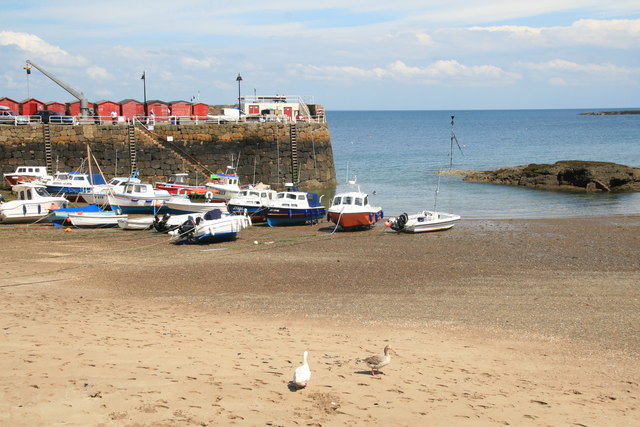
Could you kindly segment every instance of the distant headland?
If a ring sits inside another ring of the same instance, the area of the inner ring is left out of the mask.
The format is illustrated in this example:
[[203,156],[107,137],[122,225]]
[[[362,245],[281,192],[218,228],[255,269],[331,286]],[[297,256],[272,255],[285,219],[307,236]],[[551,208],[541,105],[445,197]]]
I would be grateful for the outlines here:
[[611,111],[591,112],[587,112],[579,113],[579,115],[629,115],[640,114],[640,110],[621,110],[619,111]]
[[463,175],[463,181],[521,186],[550,190],[562,190],[596,192],[640,192],[640,168],[636,168],[607,162],[567,160],[557,162],[553,164],[531,164],[490,171],[456,170],[441,172],[449,174]]

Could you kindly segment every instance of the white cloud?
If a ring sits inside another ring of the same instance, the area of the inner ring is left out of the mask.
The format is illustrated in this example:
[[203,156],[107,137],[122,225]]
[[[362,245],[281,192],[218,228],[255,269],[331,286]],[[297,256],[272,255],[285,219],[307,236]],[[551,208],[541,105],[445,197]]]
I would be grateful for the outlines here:
[[182,65],[188,68],[192,68],[203,69],[211,68],[215,66],[220,64],[220,61],[212,57],[199,58],[191,57],[182,57],[178,59]]
[[581,19],[568,26],[561,26],[534,28],[527,26],[491,26],[485,27],[475,26],[467,29],[473,32],[482,32],[519,40],[526,40],[546,46],[586,45],[624,49],[637,48],[640,37],[640,19],[614,20],[603,20]]
[[295,73],[310,79],[333,80],[357,80],[368,79],[372,80],[389,79],[418,82],[425,84],[447,83],[454,81],[458,83],[471,85],[499,83],[503,84],[512,82],[521,78],[520,74],[503,70],[499,67],[492,65],[484,65],[470,66],[462,64],[455,60],[438,60],[425,67],[411,66],[402,61],[397,60],[384,67],[366,69],[354,66],[330,66],[298,65]]
[[76,66],[85,64],[87,60],[78,56],[72,56],[64,50],[56,46],[51,45],[36,35],[21,32],[5,31],[0,31],[0,46],[15,46],[32,57],[24,59],[33,59],[37,63],[46,63],[55,65]]
[[86,72],[89,77],[94,80],[110,80],[114,78],[114,76],[105,69],[101,67],[97,66],[91,66],[86,69]]
[[426,46],[433,46],[436,44],[435,43],[430,35],[422,32],[416,33],[416,37],[418,44]]

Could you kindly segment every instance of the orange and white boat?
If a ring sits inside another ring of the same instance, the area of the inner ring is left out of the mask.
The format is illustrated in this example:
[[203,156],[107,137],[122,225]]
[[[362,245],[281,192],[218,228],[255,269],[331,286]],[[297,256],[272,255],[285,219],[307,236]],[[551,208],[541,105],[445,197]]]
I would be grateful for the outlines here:
[[328,220],[345,230],[366,229],[370,228],[379,220],[383,218],[383,212],[381,207],[374,207],[369,204],[369,198],[366,193],[359,191],[353,191],[336,194],[331,201],[331,205],[328,210]]

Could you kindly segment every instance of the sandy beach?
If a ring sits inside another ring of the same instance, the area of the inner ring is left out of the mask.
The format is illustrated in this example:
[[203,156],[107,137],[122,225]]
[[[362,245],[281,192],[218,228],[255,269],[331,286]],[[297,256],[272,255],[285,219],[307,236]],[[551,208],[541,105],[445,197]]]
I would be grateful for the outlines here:
[[[274,228],[258,225],[242,232],[238,241],[208,246],[173,246],[167,236],[147,231],[55,229],[47,225],[0,225],[0,309],[0,426],[170,426],[179,425],[322,426],[345,425],[514,425],[637,426],[640,391],[640,217],[628,217],[528,220],[464,220],[451,231],[419,235],[398,235],[386,232],[382,224],[367,232],[335,233],[327,222],[308,227]],[[395,350],[391,363],[375,376],[357,359],[380,352],[389,343]],[[305,389],[293,390],[289,382],[306,349],[313,377]]]

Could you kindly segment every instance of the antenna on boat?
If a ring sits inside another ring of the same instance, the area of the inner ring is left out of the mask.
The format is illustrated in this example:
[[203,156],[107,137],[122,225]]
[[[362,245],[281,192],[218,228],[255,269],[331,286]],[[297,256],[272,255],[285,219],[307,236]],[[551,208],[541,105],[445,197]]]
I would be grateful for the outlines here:
[[454,120],[455,116],[451,115],[451,129],[450,146],[449,161],[450,159],[449,166],[449,170],[453,169],[452,168],[453,158],[453,144],[455,140],[455,142],[462,156],[463,155],[464,156],[460,145],[454,132]]

